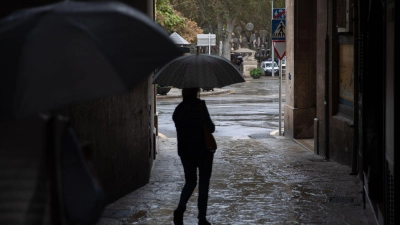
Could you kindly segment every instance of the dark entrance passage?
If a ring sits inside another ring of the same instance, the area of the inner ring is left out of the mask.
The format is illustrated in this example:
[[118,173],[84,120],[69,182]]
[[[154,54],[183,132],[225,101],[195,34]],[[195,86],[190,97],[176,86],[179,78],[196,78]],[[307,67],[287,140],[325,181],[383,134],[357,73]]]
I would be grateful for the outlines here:
[[[357,224],[368,224],[364,214],[360,184],[356,176],[349,175],[350,168],[324,159],[291,139],[270,134],[277,129],[278,96],[276,91],[278,83],[277,78],[262,77],[261,79],[227,87],[231,92],[218,95],[203,97],[207,102],[211,117],[216,125],[216,139],[219,147],[215,155],[209,195],[207,218],[213,224]],[[172,122],[171,113],[181,99],[165,98],[158,100],[159,120],[159,136],[157,142],[159,149],[149,184],[109,205],[104,212],[99,224],[172,224],[173,212],[177,205],[184,182],[183,169],[177,154],[177,146],[174,127]],[[184,224],[197,224],[197,187],[190,199],[184,217]]]

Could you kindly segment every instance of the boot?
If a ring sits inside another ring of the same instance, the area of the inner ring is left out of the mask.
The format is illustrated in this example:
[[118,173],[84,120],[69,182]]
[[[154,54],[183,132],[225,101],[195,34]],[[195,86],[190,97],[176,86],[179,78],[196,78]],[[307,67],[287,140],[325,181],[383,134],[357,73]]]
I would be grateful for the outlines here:
[[183,225],[183,212],[182,212],[175,210],[174,213],[174,217],[173,221],[175,225]]
[[200,218],[199,221],[198,225],[211,225],[211,223],[206,220],[208,219],[204,218]]

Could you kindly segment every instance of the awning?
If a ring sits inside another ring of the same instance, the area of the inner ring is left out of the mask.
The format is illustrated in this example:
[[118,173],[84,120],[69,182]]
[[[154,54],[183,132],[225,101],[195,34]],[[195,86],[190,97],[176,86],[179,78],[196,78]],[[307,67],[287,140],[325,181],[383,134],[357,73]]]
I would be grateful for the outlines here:
[[186,45],[191,44],[183,38],[178,34],[175,32],[171,34],[170,37],[175,44],[182,45]]

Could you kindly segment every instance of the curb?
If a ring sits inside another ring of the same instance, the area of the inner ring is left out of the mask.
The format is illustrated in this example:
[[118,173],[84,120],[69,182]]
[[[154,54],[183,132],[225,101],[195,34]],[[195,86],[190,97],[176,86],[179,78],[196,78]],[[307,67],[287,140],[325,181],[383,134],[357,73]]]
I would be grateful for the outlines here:
[[295,142],[304,148],[312,152],[314,152],[314,146],[310,146],[302,139],[293,139]]
[[[170,92],[172,92],[172,93],[165,95],[157,95],[157,99],[172,98],[182,98],[181,92],[180,89],[176,88],[172,88]],[[229,89],[214,89],[214,91],[208,91],[204,92],[202,90],[200,93],[200,97],[203,96],[207,96],[221,94],[229,93],[232,91]]]

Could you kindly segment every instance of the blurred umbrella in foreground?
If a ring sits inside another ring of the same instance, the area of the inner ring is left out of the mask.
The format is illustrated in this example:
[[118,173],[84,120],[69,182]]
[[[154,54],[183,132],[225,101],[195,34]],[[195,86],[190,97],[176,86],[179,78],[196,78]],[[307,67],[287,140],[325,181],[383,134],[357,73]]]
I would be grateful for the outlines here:
[[189,55],[182,56],[173,60],[157,71],[153,78],[153,84],[158,84],[162,86],[173,86],[177,88],[190,88],[194,87],[205,88],[210,88],[221,87],[236,83],[245,82],[240,71],[229,61],[223,57],[201,54],[195,54]]
[[20,118],[40,112],[57,108],[68,104],[127,91],[147,78],[152,71],[182,54],[162,28],[144,14],[124,4],[117,2],[81,2],[67,1],[51,5],[19,11],[5,18],[0,21],[0,118]]

